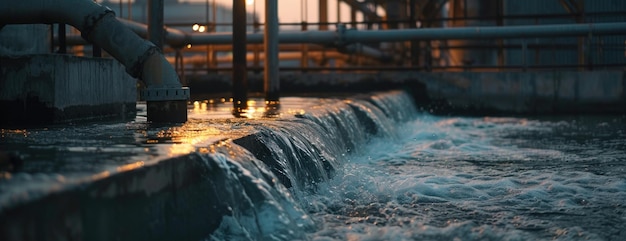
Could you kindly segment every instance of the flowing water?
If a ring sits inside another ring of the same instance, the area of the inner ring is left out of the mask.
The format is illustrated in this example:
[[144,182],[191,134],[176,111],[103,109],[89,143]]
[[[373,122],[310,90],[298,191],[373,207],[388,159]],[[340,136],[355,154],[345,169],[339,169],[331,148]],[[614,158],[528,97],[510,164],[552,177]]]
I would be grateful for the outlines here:
[[[73,176],[79,179],[106,170],[116,170],[129,165],[150,165],[149,160],[188,155],[190,161],[200,160],[208,170],[205,177],[212,191],[204,196],[217,199],[216,210],[224,210],[219,226],[206,240],[626,240],[626,116],[588,117],[441,117],[418,111],[404,92],[394,92],[346,99],[287,98],[282,104],[282,118],[274,119],[257,118],[248,121],[219,119],[229,115],[229,111],[212,111],[195,106],[190,112],[190,122],[178,127],[157,127],[146,125],[144,116],[130,123],[96,124],[32,130],[3,130],[3,146],[21,150],[30,165],[25,167],[26,171],[0,181],[1,204],[8,203],[29,184],[46,186],[70,183]],[[256,131],[254,135],[239,139],[232,132],[250,133]]]
[[322,185],[318,192],[305,197],[304,207],[318,223],[318,229],[308,236],[313,240],[557,240],[626,240],[626,121],[624,117],[539,119],[533,118],[479,118],[437,117],[422,112],[414,119],[396,127],[397,139],[375,138],[367,144],[364,152],[352,156],[331,181]]
[[[415,107],[404,105],[405,98],[394,97],[367,101],[348,101],[349,105],[356,110],[355,116],[366,114],[379,131],[370,131],[370,136],[351,148],[357,151],[342,151],[339,164],[334,164],[333,176],[315,184],[313,188],[292,187],[288,189],[294,198],[294,205],[307,214],[301,218],[313,221],[314,227],[303,228],[305,235],[298,238],[313,240],[626,240],[626,116],[591,117],[569,116],[553,117],[441,117],[415,111]],[[211,240],[232,239],[240,236],[224,235],[222,227]],[[296,135],[291,126],[281,126],[285,136]],[[351,133],[335,133],[322,138],[340,139]],[[314,115],[302,117],[325,125],[328,121],[316,119]],[[369,127],[361,122],[360,129]]]

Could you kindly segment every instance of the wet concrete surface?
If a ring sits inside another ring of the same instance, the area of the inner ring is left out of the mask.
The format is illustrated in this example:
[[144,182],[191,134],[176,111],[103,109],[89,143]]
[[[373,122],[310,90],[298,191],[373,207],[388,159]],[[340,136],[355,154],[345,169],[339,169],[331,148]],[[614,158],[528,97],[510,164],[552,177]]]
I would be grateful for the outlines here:
[[152,164],[193,151],[196,144],[205,144],[227,139],[235,139],[254,132],[254,126],[259,125],[271,119],[292,117],[298,114],[302,114],[313,105],[319,105],[326,101],[334,101],[309,97],[284,97],[278,105],[266,105],[265,101],[257,98],[249,100],[246,112],[241,114],[246,118],[233,118],[233,99],[219,98],[188,102],[189,121],[183,124],[151,124],[146,121],[146,104],[141,102],[137,106],[138,114],[134,120],[101,122],[60,124],[27,128],[2,128],[1,134],[0,150],[23,159],[23,165],[15,172],[4,171],[0,180],[0,209],[29,200],[37,193],[44,193],[67,185],[87,182],[102,177]]

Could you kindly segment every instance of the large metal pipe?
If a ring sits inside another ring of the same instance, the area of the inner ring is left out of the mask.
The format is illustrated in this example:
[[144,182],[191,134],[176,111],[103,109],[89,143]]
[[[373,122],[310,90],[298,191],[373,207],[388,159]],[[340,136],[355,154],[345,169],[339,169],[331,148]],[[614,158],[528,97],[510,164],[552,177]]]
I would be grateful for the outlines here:
[[[308,59],[312,59],[318,61],[322,60],[324,58],[338,59],[345,60],[349,60],[350,56],[344,53],[336,51],[313,51],[307,53],[306,56]],[[207,62],[206,55],[196,54],[197,55],[187,56],[183,59],[183,64],[190,64],[196,66],[205,66]],[[280,61],[281,60],[300,60],[303,56],[301,52],[288,52],[286,53],[280,53],[278,57]],[[247,61],[251,62],[257,58],[261,61],[265,61],[265,54],[260,52],[258,56],[256,56],[252,53],[248,53],[246,56]],[[228,63],[232,62],[232,56],[221,56],[217,57],[215,61],[219,63]],[[176,61],[175,57],[166,57],[168,61],[172,64]]]
[[239,0],[233,0],[233,13],[232,17],[233,23],[233,31],[231,35],[232,39],[232,51],[233,59],[232,63],[233,67],[233,85],[232,89],[234,101],[233,102],[234,107],[233,114],[238,117],[242,116],[247,108],[247,91],[248,85],[247,76],[246,45],[246,2]]
[[[362,30],[339,28],[339,32],[332,31],[280,32],[278,36],[280,43],[291,43],[340,44],[375,42],[391,42],[417,40],[473,39],[508,38],[557,37],[562,36],[603,35],[614,35],[626,33],[626,23],[622,22],[615,23],[562,24],[546,25],[504,26],[470,27],[444,28],[402,29],[390,30]],[[232,43],[232,33],[195,33],[188,36],[188,43],[195,44],[227,44]],[[263,43],[263,34],[248,33],[247,38],[247,43]]]
[[164,35],[164,28],[163,30],[164,22],[164,4],[163,0],[148,0],[148,24],[149,22],[148,30],[149,40],[156,46],[160,49],[163,49]]
[[264,61],[264,66],[265,70],[264,75],[264,89],[266,101],[271,102],[279,101],[280,89],[279,71],[278,50],[278,41],[279,43],[278,34],[278,5],[277,0],[266,0],[265,17],[265,27],[264,44],[266,55],[266,61]]
[[[544,25],[502,26],[470,27],[435,28],[384,30],[360,30],[340,28],[339,32],[333,31],[287,31],[279,32],[278,37],[280,43],[306,43],[327,45],[332,44],[340,44],[375,42],[391,42],[417,40],[475,39],[552,37],[567,36],[608,35],[617,35],[626,33],[626,22],[621,22],[609,23],[564,24]],[[232,44],[232,33],[225,32],[213,33],[188,33],[172,28],[166,28],[166,43],[172,46],[184,46],[188,44]],[[127,26],[141,36],[147,36],[147,26],[143,24],[119,19]],[[247,33],[247,43],[263,43],[263,33]],[[74,36],[67,36],[67,44],[78,44],[82,42]]]
[[[185,32],[174,28],[164,27],[164,33],[165,43],[173,47],[182,47],[192,42],[190,39],[191,34]],[[148,38],[148,25],[128,20],[121,18],[116,18],[127,27],[140,36],[144,38]]]
[[[337,40],[337,33],[333,31],[314,31],[300,32],[291,31],[287,32],[281,32],[277,35],[280,43],[304,43],[327,44],[332,43]],[[197,34],[193,33],[189,38],[190,44],[227,44],[232,43],[232,33],[201,33]],[[263,43],[264,34],[258,33],[247,33],[247,43]]]
[[[68,0],[60,1],[38,0],[22,0],[18,1],[3,1],[0,11],[0,24],[56,23],[68,24],[78,29],[84,38],[104,49],[112,56],[126,66],[126,70],[131,76],[139,78],[145,82],[147,90],[143,95],[146,101],[186,101],[189,96],[189,90],[181,86],[176,72],[163,56],[155,45],[139,37],[116,19],[113,11],[90,0]],[[176,118],[163,121],[185,121],[187,117],[186,108],[184,113],[178,113]]]

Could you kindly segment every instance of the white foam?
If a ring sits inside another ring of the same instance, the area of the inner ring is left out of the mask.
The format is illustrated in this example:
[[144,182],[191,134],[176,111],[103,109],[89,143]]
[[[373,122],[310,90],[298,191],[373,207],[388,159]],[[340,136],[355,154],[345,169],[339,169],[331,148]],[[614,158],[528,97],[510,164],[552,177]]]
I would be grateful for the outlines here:
[[[581,223],[578,219],[588,215],[613,215],[613,207],[624,209],[626,197],[626,181],[623,177],[601,175],[577,168],[569,161],[578,161],[582,158],[576,154],[549,148],[533,148],[506,144],[506,134],[532,132],[551,133],[554,128],[570,124],[559,122],[543,122],[517,118],[442,118],[425,115],[418,119],[398,128],[398,139],[373,139],[359,156],[349,156],[350,161],[326,184],[321,184],[317,193],[306,197],[303,206],[322,227],[309,237],[314,240],[502,240],[556,239],[560,240],[583,239],[596,240],[606,236],[598,225],[602,218],[597,216]],[[622,218],[616,225],[623,227],[626,220]],[[617,158],[625,153],[616,151]]]

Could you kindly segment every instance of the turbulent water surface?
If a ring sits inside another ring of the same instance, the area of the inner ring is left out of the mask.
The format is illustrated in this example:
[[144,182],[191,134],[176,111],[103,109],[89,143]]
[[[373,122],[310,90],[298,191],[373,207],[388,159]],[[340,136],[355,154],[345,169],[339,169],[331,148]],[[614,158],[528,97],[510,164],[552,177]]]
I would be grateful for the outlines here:
[[318,192],[299,198],[301,204],[317,224],[317,229],[306,236],[313,240],[593,240],[626,240],[626,117],[483,118],[438,117],[419,113],[416,119],[395,127],[396,138],[373,138],[358,155],[353,155],[332,180],[319,186]]
[[[206,240],[475,240],[626,240],[626,116],[585,117],[441,117],[417,112],[406,93],[391,93],[373,97],[342,100],[286,98],[281,102],[283,119],[262,119],[264,108],[251,109],[252,120],[230,120],[229,104],[223,112],[210,101],[194,103],[188,123],[172,127],[148,126],[143,115],[128,123],[98,123],[23,130],[2,129],[2,148],[18,151],[26,162],[22,172],[0,178],[0,207],[19,201],[19,197],[33,195],[80,178],[111,172],[130,165],[149,165],[164,158],[193,153],[199,148],[213,151],[197,153],[213,173],[220,173],[220,199],[228,210],[217,229]],[[264,159],[257,153],[250,153],[235,141],[222,143],[214,150],[202,144],[250,133],[252,129],[259,131],[256,142],[268,149]],[[207,176],[209,183],[217,177]]]

